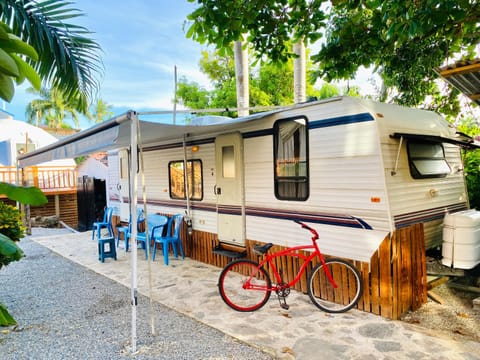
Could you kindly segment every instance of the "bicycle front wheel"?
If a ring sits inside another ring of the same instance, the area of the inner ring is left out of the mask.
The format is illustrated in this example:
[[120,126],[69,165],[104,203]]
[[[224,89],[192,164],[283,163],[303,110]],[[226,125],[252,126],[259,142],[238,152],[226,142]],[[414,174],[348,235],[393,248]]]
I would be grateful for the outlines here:
[[[324,265],[321,263],[315,266],[308,280],[308,293],[311,300],[317,307],[326,312],[331,313],[340,313],[345,312],[354,307],[358,302],[363,291],[363,286],[361,277],[359,271],[350,263],[341,259],[327,259]],[[336,289],[327,276],[327,269],[336,284]]]
[[227,264],[220,275],[218,284],[221,297],[226,304],[237,311],[246,312],[257,310],[264,306],[269,299],[271,294],[271,281],[266,271],[255,262],[250,260],[240,259]]

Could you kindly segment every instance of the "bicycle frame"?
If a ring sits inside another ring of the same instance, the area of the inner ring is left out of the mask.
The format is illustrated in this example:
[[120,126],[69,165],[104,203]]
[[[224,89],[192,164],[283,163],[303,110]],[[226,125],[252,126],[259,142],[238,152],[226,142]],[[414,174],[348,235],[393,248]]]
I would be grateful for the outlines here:
[[[256,275],[257,271],[251,274],[247,280],[243,285],[243,289],[275,291],[287,287],[291,287],[298,282],[305,271],[308,264],[316,257],[317,257],[323,265],[325,265],[325,260],[316,242],[319,238],[318,233],[307,225],[297,221],[302,227],[308,229],[312,234],[312,245],[303,245],[292,247],[270,254],[266,253],[264,258],[258,265],[257,270],[268,263],[275,277],[276,284],[269,288],[265,286],[255,285],[250,282]],[[304,261],[298,272],[294,278],[286,284],[282,284],[282,279],[272,259],[282,256],[290,256],[304,260]],[[333,278],[327,266],[324,266],[326,276],[334,288],[338,287]],[[298,253],[303,250],[312,250],[314,251],[308,256]]]

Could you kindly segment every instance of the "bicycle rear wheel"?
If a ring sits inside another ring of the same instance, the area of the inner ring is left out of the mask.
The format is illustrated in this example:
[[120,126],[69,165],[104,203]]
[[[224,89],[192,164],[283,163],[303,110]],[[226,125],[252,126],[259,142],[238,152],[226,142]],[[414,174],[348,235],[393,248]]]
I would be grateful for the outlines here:
[[[355,306],[363,292],[363,286],[361,277],[359,271],[350,263],[341,259],[327,259],[325,265],[321,263],[315,266],[308,279],[308,293],[311,300],[317,307],[326,312],[331,313],[341,313],[347,311]],[[327,277],[326,272],[327,267],[337,287],[335,288]]]
[[[260,309],[270,299],[271,291],[267,290],[271,288],[271,281],[268,275],[264,269],[260,267],[258,263],[250,260],[240,259],[227,264],[220,275],[218,284],[220,294],[224,302],[230,307],[238,311],[245,312],[254,311]],[[257,288],[249,289],[244,286],[249,279],[251,284]]]

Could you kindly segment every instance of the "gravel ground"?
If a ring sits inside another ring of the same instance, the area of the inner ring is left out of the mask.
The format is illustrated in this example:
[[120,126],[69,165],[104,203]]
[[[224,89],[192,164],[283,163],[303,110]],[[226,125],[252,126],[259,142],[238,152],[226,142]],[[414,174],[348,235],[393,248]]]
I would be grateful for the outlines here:
[[214,329],[156,303],[154,305],[154,315],[159,335],[153,336],[150,332],[150,315],[148,299],[140,295],[137,310],[137,354],[131,355],[131,320],[130,289],[65,259],[26,238],[19,242],[27,257],[0,270],[0,301],[5,304],[18,323],[15,327],[0,328],[0,356],[1,360],[42,359],[138,359],[272,359],[269,355],[236,340]]
[[[464,291],[451,288],[447,282],[430,290],[432,293],[440,297],[443,303],[439,303],[429,298],[427,303],[421,306],[421,308],[414,312],[408,312],[402,318],[403,321],[419,325],[428,329],[440,331],[457,340],[470,340],[480,342],[480,310],[474,308],[472,301],[480,296],[478,293]],[[480,285],[480,267],[466,272],[464,277],[460,278],[464,282],[474,286]],[[427,270],[430,268],[437,271],[442,270],[443,267],[438,260],[431,259],[427,264]]]

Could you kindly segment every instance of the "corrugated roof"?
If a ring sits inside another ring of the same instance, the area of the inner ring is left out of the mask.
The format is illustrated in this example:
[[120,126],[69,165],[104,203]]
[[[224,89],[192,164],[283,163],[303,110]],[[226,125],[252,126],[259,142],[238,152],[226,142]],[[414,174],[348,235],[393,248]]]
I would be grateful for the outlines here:
[[474,102],[480,105],[480,58],[472,60],[466,60],[458,61],[451,65],[448,65],[444,67],[435,69],[438,74],[446,81],[460,91]]

